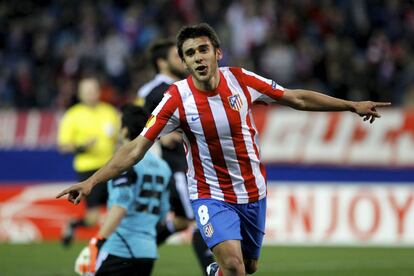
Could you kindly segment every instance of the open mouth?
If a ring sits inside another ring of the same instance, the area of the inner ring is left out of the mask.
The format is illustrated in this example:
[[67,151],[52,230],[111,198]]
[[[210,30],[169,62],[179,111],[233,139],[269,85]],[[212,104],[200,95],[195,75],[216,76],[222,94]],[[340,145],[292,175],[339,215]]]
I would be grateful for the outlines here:
[[207,73],[208,67],[205,65],[200,65],[195,68],[198,73],[202,75],[205,75]]

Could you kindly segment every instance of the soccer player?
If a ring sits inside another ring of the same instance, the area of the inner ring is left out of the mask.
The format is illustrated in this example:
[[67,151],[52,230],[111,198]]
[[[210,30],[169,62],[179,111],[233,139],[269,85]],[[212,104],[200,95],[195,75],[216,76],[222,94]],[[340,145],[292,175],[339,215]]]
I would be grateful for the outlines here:
[[89,179],[63,190],[57,197],[69,194],[68,200],[76,205],[98,183],[115,176],[131,166],[141,158],[157,138],[179,128],[183,130],[183,136],[188,166],[187,178],[190,197],[197,223],[207,244],[212,250],[218,264],[212,264],[208,269],[210,275],[241,275],[250,274],[256,271],[265,228],[266,198],[266,184],[264,167],[260,160],[257,132],[254,126],[251,111],[252,105],[258,102],[271,103],[276,102],[299,110],[314,111],[351,111],[371,122],[381,116],[375,108],[391,105],[387,103],[366,101],[358,102],[342,100],[309,90],[283,88],[274,81],[257,75],[244,69],[235,67],[219,67],[218,62],[223,56],[217,35],[209,25],[203,23],[193,26],[184,26],[177,35],[177,46],[179,54],[190,73],[189,77],[170,86],[162,101],[153,112],[143,132],[135,139],[121,148],[107,164]]
[[[169,192],[167,188],[171,178],[171,170],[166,162],[148,151],[141,161],[125,172],[108,182],[108,190],[109,196],[107,216],[96,237],[92,238],[89,247],[91,255],[90,272],[96,271],[96,275],[117,275],[121,276],[140,275],[150,275],[157,255],[156,232],[156,224],[161,218],[165,217],[169,209]],[[121,139],[126,143],[138,136],[142,130],[148,117],[146,112],[142,108],[132,105],[127,105],[122,108],[122,120]],[[95,257],[98,250],[100,252],[95,263]]]
[[[176,232],[184,230],[194,223],[194,215],[189,198],[185,173],[187,168],[181,133],[176,131],[160,138],[162,157],[169,165],[173,172],[173,184],[170,188],[170,200],[171,210],[174,214],[173,218],[168,218],[157,226],[157,243],[161,244],[171,235]],[[165,93],[171,84],[185,78],[187,74],[186,70],[178,54],[176,46],[174,41],[170,39],[161,39],[154,42],[149,48],[149,58],[157,74],[152,80],[144,85],[139,89],[137,94],[139,100],[146,110],[150,112],[160,103]],[[211,252],[202,238],[200,231],[197,229],[193,234],[192,244],[203,271],[214,260]]]
[[[79,103],[69,108],[64,114],[59,126],[57,144],[61,153],[74,153],[74,169],[78,176],[78,181],[83,181],[93,174],[109,160],[113,154],[117,143],[119,127],[119,115],[117,110],[109,104],[100,101],[100,87],[97,79],[93,78],[85,78],[80,80],[78,87],[78,93]],[[64,227],[62,238],[63,245],[68,246],[72,241],[75,229],[80,226],[93,226],[98,223],[100,214],[100,207],[106,205],[107,197],[107,190],[106,185],[98,185],[86,198],[86,212],[83,218],[72,220]]]

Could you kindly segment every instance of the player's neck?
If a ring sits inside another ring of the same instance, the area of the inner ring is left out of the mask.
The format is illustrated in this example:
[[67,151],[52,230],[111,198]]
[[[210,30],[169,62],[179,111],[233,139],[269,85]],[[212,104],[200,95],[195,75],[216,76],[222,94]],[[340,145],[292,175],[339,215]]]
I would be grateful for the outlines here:
[[100,103],[98,102],[92,102],[94,103],[90,102],[85,103],[87,102],[82,102],[84,105],[90,108],[94,108]]
[[169,77],[170,78],[175,81],[179,81],[181,79],[178,76],[167,70],[162,71],[160,73],[164,75]]
[[218,87],[220,80],[220,74],[218,70],[217,70],[215,74],[209,79],[205,81],[201,81],[197,80],[194,76],[191,76],[195,87],[199,90],[202,91],[214,91]]

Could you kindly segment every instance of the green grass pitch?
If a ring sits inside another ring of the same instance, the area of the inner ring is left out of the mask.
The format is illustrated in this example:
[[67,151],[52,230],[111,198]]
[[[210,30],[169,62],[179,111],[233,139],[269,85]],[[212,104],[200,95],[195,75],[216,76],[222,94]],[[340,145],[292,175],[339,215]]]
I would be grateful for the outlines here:
[[[287,247],[267,246],[263,248],[258,271],[255,275],[323,275],[364,276],[369,275],[382,276],[397,276],[414,275],[414,248],[384,248],[372,247],[368,248],[350,247]],[[74,261],[84,244],[78,243],[68,249],[64,249],[57,243],[41,243],[37,244],[20,245],[0,244],[0,275],[7,276],[38,276],[57,276],[76,275],[73,271]],[[166,245],[160,248],[160,259],[156,262],[153,275],[202,275],[198,267],[190,246]]]

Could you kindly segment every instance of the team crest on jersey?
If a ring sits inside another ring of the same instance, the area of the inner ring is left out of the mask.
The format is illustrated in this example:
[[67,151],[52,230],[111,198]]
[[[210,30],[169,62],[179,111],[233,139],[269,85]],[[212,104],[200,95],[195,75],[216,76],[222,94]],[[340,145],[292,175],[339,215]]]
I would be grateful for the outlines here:
[[235,95],[229,96],[228,99],[229,103],[231,108],[237,111],[240,111],[241,107],[242,107],[243,103],[239,94],[237,94]]
[[203,230],[206,237],[211,238],[214,232],[214,231],[213,227],[211,223],[209,223],[203,227]]
[[153,126],[154,125],[156,120],[156,116],[152,115],[151,115],[147,122],[145,126],[145,128],[149,128]]

